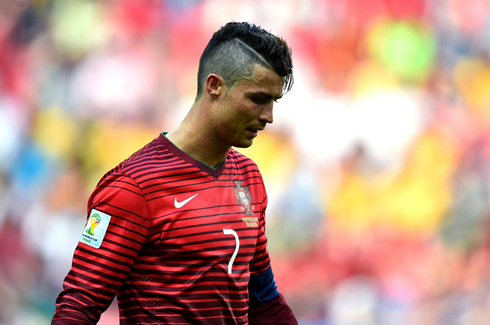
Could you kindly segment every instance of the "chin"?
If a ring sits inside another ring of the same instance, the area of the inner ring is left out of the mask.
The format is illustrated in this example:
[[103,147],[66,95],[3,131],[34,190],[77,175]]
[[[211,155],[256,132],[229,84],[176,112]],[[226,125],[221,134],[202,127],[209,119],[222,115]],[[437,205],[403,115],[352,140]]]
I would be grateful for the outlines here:
[[252,138],[251,140],[241,141],[236,141],[238,142],[232,145],[235,147],[242,148],[246,148],[250,147],[253,143],[253,142]]

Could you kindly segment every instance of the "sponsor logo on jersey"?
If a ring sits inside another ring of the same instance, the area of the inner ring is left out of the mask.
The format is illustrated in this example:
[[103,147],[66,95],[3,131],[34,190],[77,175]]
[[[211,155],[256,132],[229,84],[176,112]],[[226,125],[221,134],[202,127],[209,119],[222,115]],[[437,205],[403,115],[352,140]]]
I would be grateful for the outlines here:
[[176,197],[175,196],[174,203],[175,208],[180,208],[182,207],[189,202],[199,194],[196,194],[180,202],[178,201]]
[[108,215],[95,209],[92,209],[85,228],[79,241],[95,248],[99,248],[101,245],[109,224],[111,217]]
[[241,181],[239,181],[235,180],[234,182],[236,186],[237,187],[233,187],[235,195],[239,204],[241,204],[244,210],[246,215],[253,215],[254,213],[252,209],[252,203],[253,201],[250,192],[247,187],[242,187],[241,185]]

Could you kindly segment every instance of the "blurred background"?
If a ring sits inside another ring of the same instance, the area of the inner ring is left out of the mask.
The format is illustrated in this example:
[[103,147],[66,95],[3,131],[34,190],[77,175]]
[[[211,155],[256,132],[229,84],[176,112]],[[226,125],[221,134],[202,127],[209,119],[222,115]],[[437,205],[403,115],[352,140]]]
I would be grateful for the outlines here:
[[[87,199],[101,175],[162,132],[170,130],[180,122],[195,99],[198,59],[213,32],[230,20],[253,22],[285,38],[293,49],[295,86],[275,107],[275,122],[256,139],[253,147],[242,151],[256,160],[264,176],[269,196],[267,233],[277,284],[303,325],[440,324],[490,324],[490,0],[121,0],[0,1],[0,324],[49,324],[63,280],[70,267],[72,254],[85,224]],[[99,324],[118,324],[117,308],[112,305]]]

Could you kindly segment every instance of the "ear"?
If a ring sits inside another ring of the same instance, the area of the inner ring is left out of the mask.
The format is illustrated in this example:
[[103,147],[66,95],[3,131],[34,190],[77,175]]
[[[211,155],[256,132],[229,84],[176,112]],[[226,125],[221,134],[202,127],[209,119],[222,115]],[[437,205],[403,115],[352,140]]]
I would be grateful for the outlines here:
[[210,95],[214,100],[218,98],[221,93],[223,92],[224,86],[224,82],[222,78],[219,75],[215,74],[209,74],[206,80],[205,87],[206,93]]

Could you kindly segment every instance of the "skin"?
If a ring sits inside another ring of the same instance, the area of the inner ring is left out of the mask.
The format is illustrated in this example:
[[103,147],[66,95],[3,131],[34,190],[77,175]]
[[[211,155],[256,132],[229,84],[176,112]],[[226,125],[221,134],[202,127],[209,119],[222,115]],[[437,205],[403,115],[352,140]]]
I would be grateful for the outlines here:
[[179,148],[194,158],[210,166],[215,167],[225,159],[228,152],[232,146],[245,148],[251,146],[259,131],[263,130],[267,124],[273,122],[273,107],[276,100],[282,97],[282,90],[285,79],[273,71],[255,64],[252,76],[238,81],[228,90],[225,81],[218,75],[212,73],[207,77],[203,95],[195,102],[181,124],[176,128],[167,134],[168,138]]

